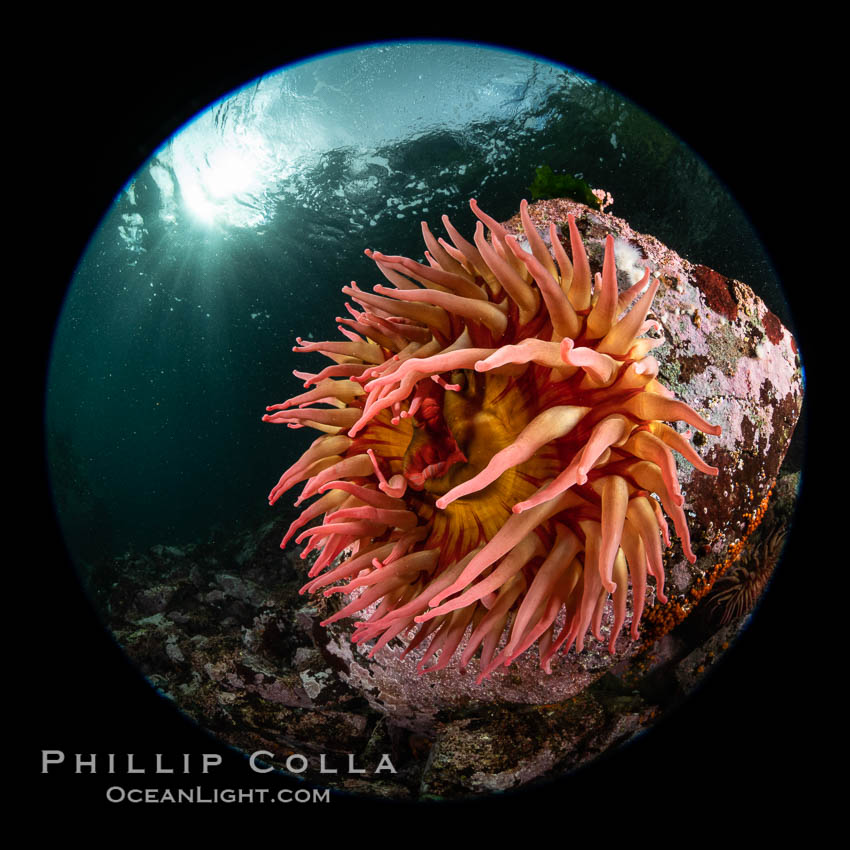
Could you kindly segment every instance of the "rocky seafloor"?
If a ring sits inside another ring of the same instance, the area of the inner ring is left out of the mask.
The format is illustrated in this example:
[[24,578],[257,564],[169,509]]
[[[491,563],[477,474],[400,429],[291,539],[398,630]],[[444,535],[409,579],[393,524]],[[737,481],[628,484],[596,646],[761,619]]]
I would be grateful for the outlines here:
[[[684,699],[720,659],[746,625],[758,595],[738,614],[726,618],[729,606],[709,592],[685,622],[627,659],[609,668],[571,698],[546,703],[469,701],[465,707],[422,714],[415,723],[374,707],[361,691],[345,681],[351,674],[333,647],[347,638],[344,625],[318,626],[329,610],[327,600],[298,596],[303,581],[303,564],[296,554],[279,550],[280,524],[276,521],[225,542],[160,547],[101,564],[91,576],[95,598],[118,642],[152,685],[203,728],[246,753],[263,750],[276,754],[279,769],[289,753],[305,754],[311,765],[302,776],[322,785],[384,797],[405,799],[454,798],[504,791],[560,776],[639,734]],[[780,555],[782,535],[791,521],[800,473],[780,476],[768,511],[740,554],[738,568],[749,567],[763,590]],[[384,753],[390,754],[397,773],[372,774]],[[350,753],[363,776],[345,773]],[[322,753],[326,768],[340,768],[337,777],[319,773]]]

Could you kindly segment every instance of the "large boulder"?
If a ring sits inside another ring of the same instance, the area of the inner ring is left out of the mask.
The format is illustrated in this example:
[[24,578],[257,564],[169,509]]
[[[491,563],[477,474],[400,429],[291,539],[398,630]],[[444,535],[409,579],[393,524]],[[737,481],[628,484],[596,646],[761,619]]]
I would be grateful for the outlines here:
[[[574,214],[593,270],[601,268],[605,237],[614,234],[620,291],[639,280],[647,266],[662,281],[648,317],[656,321],[666,342],[652,352],[660,362],[659,378],[676,396],[724,431],[720,437],[707,437],[697,432],[692,440],[704,460],[720,469],[718,477],[707,476],[677,455],[678,471],[696,564],[688,563],[675,539],[665,554],[668,602],[649,606],[641,625],[641,639],[633,642],[624,629],[613,656],[603,644],[590,639],[582,652],[557,655],[550,675],[543,673],[534,648],[478,685],[475,665],[464,675],[454,665],[420,677],[416,670],[421,648],[402,659],[403,645],[388,645],[369,660],[368,649],[351,644],[352,620],[331,627],[323,640],[324,651],[336,657],[344,669],[343,679],[396,721],[413,729],[429,729],[440,711],[507,704],[539,705],[560,702],[579,693],[611,667],[637,655],[683,620],[710,590],[716,579],[737,559],[745,543],[762,518],[801,409],[803,390],[801,364],[792,335],[748,285],[685,259],[653,237],[635,232],[625,220],[566,199],[540,201],[528,207],[532,222],[548,244],[551,220],[566,231],[567,214]],[[523,237],[522,223],[518,214],[504,225],[512,234]]]

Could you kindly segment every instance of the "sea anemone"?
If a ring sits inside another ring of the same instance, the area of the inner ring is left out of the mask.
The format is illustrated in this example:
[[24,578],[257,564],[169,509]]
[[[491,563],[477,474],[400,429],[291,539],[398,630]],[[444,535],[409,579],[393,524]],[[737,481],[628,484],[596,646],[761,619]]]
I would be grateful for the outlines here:
[[776,526],[763,537],[761,543],[755,547],[750,547],[735,567],[718,579],[706,599],[704,605],[709,620],[719,626],[724,626],[742,617],[753,609],[766,587],[783,548],[786,536],[786,529],[781,526]]
[[[673,450],[705,474],[718,474],[697,455],[685,434],[664,423],[681,421],[713,436],[721,433],[657,381],[658,362],[650,354],[664,339],[645,335],[659,326],[646,318],[659,285],[646,268],[641,279],[619,293],[613,236],[606,236],[601,273],[593,273],[573,215],[568,216],[568,249],[555,222],[549,223],[548,243],[531,222],[525,201],[520,205],[524,240],[511,235],[470,201],[478,222],[470,243],[442,216],[449,241],[436,238],[422,222],[426,263],[366,250],[392,286],[376,285],[372,295],[353,283],[342,290],[360,310],[346,303],[349,318],[336,318],[345,341],[299,342],[294,352],[319,352],[334,362],[316,374],[295,371],[308,391],[268,408],[263,420],[323,432],[269,493],[270,505],[297,483],[307,480],[296,505],[319,496],[291,525],[281,544],[308,542],[300,557],[316,553],[303,593],[350,594],[350,601],[321,624],[326,625],[361,612],[352,640],[360,645],[374,640],[372,655],[397,636],[406,642],[405,655],[430,637],[417,669],[421,673],[446,667],[469,633],[459,658],[462,671],[480,648],[479,681],[537,644],[542,668],[549,673],[556,652],[582,649],[589,630],[613,652],[627,615],[628,585],[632,587],[630,636],[635,639],[652,576],[657,599],[665,603],[662,546],[671,546],[666,516],[671,519],[685,557],[694,563]],[[613,618],[602,626],[608,596],[613,596]]]

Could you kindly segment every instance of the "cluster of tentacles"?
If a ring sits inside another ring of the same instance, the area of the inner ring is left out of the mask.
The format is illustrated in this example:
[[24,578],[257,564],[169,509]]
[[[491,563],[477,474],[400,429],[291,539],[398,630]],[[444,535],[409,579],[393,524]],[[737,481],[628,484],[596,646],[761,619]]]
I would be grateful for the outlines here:
[[716,581],[704,603],[707,615],[711,621],[720,626],[726,625],[742,617],[754,608],[767,585],[781,553],[786,537],[786,529],[778,524],[765,536],[757,547],[750,548],[736,565]]
[[[269,408],[264,420],[323,432],[269,493],[270,504],[299,482],[307,481],[295,505],[317,497],[292,524],[281,545],[293,538],[316,556],[302,591],[349,594],[349,601],[323,625],[363,612],[352,639],[359,644],[375,641],[372,654],[398,636],[406,643],[405,654],[432,638],[417,667],[420,673],[445,667],[461,646],[461,670],[480,649],[479,680],[536,644],[545,671],[558,651],[581,650],[589,630],[602,641],[605,630],[611,652],[626,620],[629,582],[632,588],[631,637],[636,638],[651,575],[658,600],[665,601],[662,546],[671,546],[666,516],[671,519],[685,556],[694,562],[672,450],[706,473],[717,474],[693,450],[688,436],[664,423],[682,421],[712,436],[721,433],[657,382],[658,363],[649,353],[664,340],[644,335],[658,326],[646,318],[659,284],[647,269],[642,279],[619,293],[612,236],[607,236],[601,273],[593,274],[573,216],[568,216],[569,251],[553,221],[546,237],[537,232],[522,202],[523,239],[516,238],[470,202],[479,221],[471,243],[442,217],[450,241],[435,238],[423,222],[427,263],[366,251],[389,282],[365,293],[354,282],[342,291],[361,309],[345,304],[350,317],[337,319],[344,341],[299,343],[294,351],[322,353],[333,362],[317,374],[296,372],[307,392]],[[609,597],[613,597],[613,617],[602,617]]]

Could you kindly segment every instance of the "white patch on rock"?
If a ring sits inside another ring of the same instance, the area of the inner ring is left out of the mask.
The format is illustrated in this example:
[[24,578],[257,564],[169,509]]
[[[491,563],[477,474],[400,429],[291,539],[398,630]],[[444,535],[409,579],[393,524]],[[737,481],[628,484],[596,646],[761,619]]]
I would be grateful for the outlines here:
[[617,270],[627,276],[630,285],[634,285],[643,277],[647,263],[641,251],[631,243],[617,236],[614,240],[614,253]]

